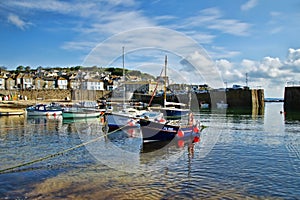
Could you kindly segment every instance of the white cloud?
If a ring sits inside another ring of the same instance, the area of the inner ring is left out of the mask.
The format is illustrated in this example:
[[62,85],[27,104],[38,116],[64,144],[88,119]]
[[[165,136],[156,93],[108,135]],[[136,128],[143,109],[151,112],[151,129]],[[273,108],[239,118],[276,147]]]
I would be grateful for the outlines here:
[[258,1],[259,0],[250,0],[248,1],[244,4],[241,6],[241,10],[245,11],[248,10],[252,9],[253,8],[257,5]]
[[28,22],[26,22],[23,20],[19,18],[20,17],[14,14],[9,14],[7,19],[9,23],[13,24],[14,25],[22,30],[26,30],[24,29],[30,25],[32,24]]
[[287,81],[296,81],[300,80],[300,49],[294,49],[290,48],[288,51],[288,54],[285,60],[282,60],[278,58],[268,56],[263,58],[259,61],[245,59],[238,63],[233,63],[228,60],[224,59],[217,60],[216,64],[223,78],[223,80],[227,82],[229,87],[234,84],[238,84],[245,85],[246,73],[248,74],[249,86],[253,88],[257,88],[259,87],[265,89],[265,97],[283,97],[284,87]]
[[287,63],[287,64],[292,65],[298,67],[300,67],[300,49],[295,49],[291,48],[288,50]]
[[199,27],[214,30],[221,31],[221,32],[233,35],[240,36],[245,36],[249,35],[249,30],[251,26],[251,24],[239,21],[240,20],[230,19],[224,19],[222,14],[220,10],[216,8],[208,8],[210,9],[205,9],[201,11],[198,15],[188,18],[181,24],[183,25],[179,25],[179,28],[190,29]]

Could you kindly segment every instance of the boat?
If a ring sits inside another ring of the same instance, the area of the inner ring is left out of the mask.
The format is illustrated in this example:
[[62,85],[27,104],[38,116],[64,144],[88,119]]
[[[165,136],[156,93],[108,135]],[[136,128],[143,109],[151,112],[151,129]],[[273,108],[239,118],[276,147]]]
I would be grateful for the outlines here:
[[[124,53],[124,46],[123,49],[123,82],[123,88],[119,90],[123,93],[123,102],[120,106],[118,111],[106,112],[105,115],[105,121],[108,128],[107,130],[110,132],[117,129],[121,129],[125,130],[129,128],[139,127],[139,122],[138,124],[139,119],[144,118],[148,119],[149,120],[164,120],[163,118],[163,114],[160,112],[150,111],[145,109],[141,110],[136,108],[137,103],[126,104],[126,100],[125,73],[124,62],[125,58]],[[138,103],[144,108],[144,104],[141,102]],[[122,97],[122,95],[118,96]]]
[[12,111],[8,112],[0,112],[0,116],[6,116],[19,115],[23,115],[24,113],[24,111]]
[[192,137],[196,137],[194,136],[197,135],[202,131],[199,128],[199,126],[195,121],[191,112],[189,115],[188,123],[182,120],[171,120],[164,122],[154,121],[146,119],[140,119],[139,122],[142,132],[143,143],[155,142],[170,141],[174,139],[184,139]]
[[203,109],[208,109],[209,108],[209,104],[204,102],[201,102],[200,104],[200,108]]
[[138,123],[140,119],[147,119],[151,121],[165,121],[164,116],[163,118],[163,113],[159,112],[143,110],[139,110],[134,108],[128,107],[130,108],[125,108],[119,111],[113,112],[109,112],[105,113],[106,118],[105,120],[108,127],[108,130],[111,131],[121,128],[125,129],[130,128],[139,127],[139,123]]
[[79,102],[78,104],[74,104],[72,107],[68,107],[63,110],[62,115],[63,119],[67,119],[84,118],[96,118],[101,116],[99,115],[103,115],[105,111],[105,109],[99,109],[97,103],[95,102],[90,102],[86,101],[84,102]]
[[61,115],[63,111],[63,108],[59,105],[55,103],[52,103],[48,104],[38,104],[31,106],[30,106],[25,109],[27,116],[54,116]]
[[73,108],[68,108],[63,111],[62,115],[64,119],[84,118],[95,118],[100,116],[103,111],[99,109],[95,109],[83,108],[71,107]]
[[190,113],[190,109],[181,108],[186,106],[186,105],[182,103],[173,102],[169,102],[165,101],[165,107],[152,107],[149,109],[156,111],[158,111],[164,113],[165,118],[173,120],[180,119],[185,116],[186,116]]
[[217,103],[217,108],[220,109],[227,109],[228,108],[228,104],[227,103],[223,103],[225,102],[223,101]]

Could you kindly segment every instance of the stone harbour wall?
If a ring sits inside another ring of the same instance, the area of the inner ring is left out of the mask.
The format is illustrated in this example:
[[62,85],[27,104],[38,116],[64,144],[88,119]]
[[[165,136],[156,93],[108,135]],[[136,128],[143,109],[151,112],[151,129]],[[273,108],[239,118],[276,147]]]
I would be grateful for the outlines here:
[[0,90],[0,94],[8,96],[8,94],[11,99],[9,100],[17,100],[18,97],[23,99],[26,97],[27,100],[96,100],[105,96],[109,94],[109,91],[98,91],[78,90],[70,90],[48,89],[46,90]]
[[292,87],[285,87],[284,98],[284,110],[286,111],[299,112],[300,110],[300,86],[296,86]]

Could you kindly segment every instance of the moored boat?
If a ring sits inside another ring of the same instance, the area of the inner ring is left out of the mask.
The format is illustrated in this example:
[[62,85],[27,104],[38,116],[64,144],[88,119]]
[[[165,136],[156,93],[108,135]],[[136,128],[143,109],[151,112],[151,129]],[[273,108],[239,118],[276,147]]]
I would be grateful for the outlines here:
[[227,103],[223,103],[225,102],[223,101],[217,103],[217,108],[220,109],[227,109],[228,108],[228,104]]
[[28,116],[51,116],[61,115],[63,111],[63,108],[61,106],[54,103],[50,103],[52,104],[39,104],[32,106],[26,108],[27,117]]
[[146,119],[151,121],[155,121],[165,122],[164,118],[163,113],[154,111],[143,110],[139,110],[132,108],[125,108],[120,111],[107,113],[106,114],[106,122],[110,131],[120,128],[126,129],[127,128],[139,127],[139,120],[142,119]]
[[208,109],[209,108],[209,104],[204,102],[201,102],[200,104],[200,108],[203,109]]
[[192,137],[200,133],[199,127],[198,126],[194,121],[191,114],[188,123],[185,123],[180,120],[173,120],[165,122],[152,121],[145,119],[141,119],[140,118],[139,123],[141,127],[143,140],[144,143],[162,141],[170,141],[174,139],[183,139],[187,138]]
[[100,116],[103,111],[104,110],[96,109],[78,108],[66,108],[62,113],[63,118],[66,119],[83,118],[95,118]]
[[65,108],[63,112],[62,113],[63,118],[66,119],[85,118],[94,118],[98,117],[105,112],[105,109],[99,109],[97,103],[95,102],[81,102],[77,104],[76,104],[71,107]]

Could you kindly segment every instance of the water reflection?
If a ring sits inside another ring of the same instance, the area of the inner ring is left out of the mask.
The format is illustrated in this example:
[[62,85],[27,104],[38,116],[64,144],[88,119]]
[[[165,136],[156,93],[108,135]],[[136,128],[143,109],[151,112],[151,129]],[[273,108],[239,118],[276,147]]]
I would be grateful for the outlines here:
[[162,144],[158,143],[149,145],[143,145],[139,129],[132,129],[116,132],[110,135],[103,132],[101,123],[97,119],[69,121],[53,119],[26,119],[19,117],[0,118],[1,123],[0,146],[0,169],[51,154],[96,139],[94,142],[61,155],[10,173],[0,174],[0,197],[8,199],[52,199],[56,198],[65,199],[165,199],[203,199],[207,198],[216,199],[259,199],[263,198],[274,199],[279,198],[296,199],[300,197],[299,189],[300,165],[300,123],[296,120],[288,122],[280,112],[283,104],[267,103],[264,114],[207,113],[201,112],[196,116],[203,125],[209,126],[201,134],[200,143],[181,142]]

